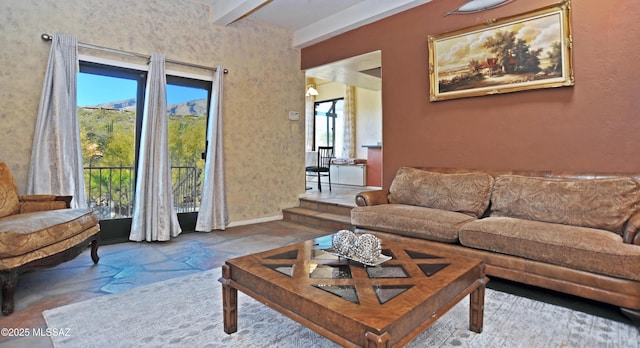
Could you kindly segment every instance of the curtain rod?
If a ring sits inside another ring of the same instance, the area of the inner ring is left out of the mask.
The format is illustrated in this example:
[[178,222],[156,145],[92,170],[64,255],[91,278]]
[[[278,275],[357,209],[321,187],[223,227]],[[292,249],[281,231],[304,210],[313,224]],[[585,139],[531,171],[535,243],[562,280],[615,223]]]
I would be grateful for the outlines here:
[[[93,49],[114,53],[132,56],[146,59],[150,59],[150,55],[148,55],[132,52],[110,48],[96,45],[78,42],[78,46]],[[165,59],[166,62],[176,64],[197,68],[215,71],[217,71],[217,68],[178,61],[175,60]],[[52,41],[52,36],[48,34],[44,33],[41,36],[42,40],[48,41]],[[225,68],[223,71],[224,74],[228,74],[229,70]]]

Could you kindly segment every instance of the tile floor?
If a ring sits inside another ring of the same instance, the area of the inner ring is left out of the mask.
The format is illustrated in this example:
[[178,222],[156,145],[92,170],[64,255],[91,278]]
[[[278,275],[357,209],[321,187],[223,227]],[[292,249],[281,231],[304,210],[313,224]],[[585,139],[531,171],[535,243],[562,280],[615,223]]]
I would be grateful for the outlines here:
[[[44,310],[108,294],[124,291],[138,286],[186,275],[221,266],[226,259],[314,238],[333,232],[282,221],[276,221],[251,225],[232,227],[225,230],[208,233],[184,233],[170,242],[152,243],[123,243],[101,246],[98,252],[101,259],[97,265],[92,264],[88,249],[75,259],[52,268],[26,273],[20,276],[15,292],[15,312],[9,316],[0,316],[0,328],[45,328],[46,324],[41,314]],[[301,197],[331,202],[338,204],[355,206],[354,194],[368,188],[333,185],[331,193],[326,187],[322,193],[314,189],[307,190]],[[0,346],[8,348],[37,347],[53,347],[48,337],[0,337]]]
[[[52,268],[27,273],[20,276],[15,295],[16,310],[12,315],[0,317],[0,328],[45,328],[46,324],[41,314],[43,310],[103,295],[124,291],[138,286],[195,273],[221,266],[226,259],[310,239],[331,232],[282,221],[276,221],[245,226],[231,227],[224,231],[208,233],[184,233],[170,242],[150,243],[122,243],[103,246],[99,248],[100,261],[96,266],[92,262],[88,250],[73,260]],[[30,337],[24,338],[0,337],[0,347],[52,347],[48,337]]]

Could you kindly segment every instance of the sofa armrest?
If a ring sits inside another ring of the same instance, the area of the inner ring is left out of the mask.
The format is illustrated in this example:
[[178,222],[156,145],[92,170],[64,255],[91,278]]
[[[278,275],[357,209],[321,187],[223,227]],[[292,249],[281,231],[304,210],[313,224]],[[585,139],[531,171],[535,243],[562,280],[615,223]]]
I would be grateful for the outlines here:
[[640,213],[636,213],[627,221],[626,226],[624,232],[623,239],[624,243],[640,245]]
[[71,196],[64,196],[50,195],[39,194],[35,195],[22,195],[19,197],[20,203],[20,213],[24,213],[41,211],[61,209],[70,208],[70,204],[73,197]]
[[361,192],[357,194],[355,200],[357,206],[370,206],[384,204],[388,204],[388,192],[384,190],[376,190],[374,191],[367,191]]

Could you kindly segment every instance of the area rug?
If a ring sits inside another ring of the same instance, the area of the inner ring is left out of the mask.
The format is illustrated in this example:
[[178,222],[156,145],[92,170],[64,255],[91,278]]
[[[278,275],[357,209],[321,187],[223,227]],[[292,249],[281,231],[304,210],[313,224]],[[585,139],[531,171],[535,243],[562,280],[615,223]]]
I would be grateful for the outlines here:
[[[312,331],[245,295],[239,292],[239,305],[238,332],[231,335],[224,334],[222,319],[221,284],[217,281],[221,272],[217,269],[139,287],[117,294],[104,296],[44,311],[43,315],[50,330],[64,334],[51,336],[55,348],[80,347],[262,347],[339,347],[335,343]],[[463,300],[410,343],[409,347],[640,347],[640,335],[635,327],[622,323],[561,307],[498,291],[486,289],[484,331],[480,334],[469,331],[469,300]]]

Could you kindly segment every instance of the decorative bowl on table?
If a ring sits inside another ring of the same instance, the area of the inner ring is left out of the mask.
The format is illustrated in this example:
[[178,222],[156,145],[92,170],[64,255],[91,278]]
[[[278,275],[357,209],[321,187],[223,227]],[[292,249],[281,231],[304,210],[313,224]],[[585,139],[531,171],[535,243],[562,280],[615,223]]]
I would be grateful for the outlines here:
[[332,254],[370,266],[376,266],[391,259],[392,258],[381,253],[381,244],[378,238],[371,234],[364,234],[358,235],[349,230],[341,230],[332,236],[332,250],[325,250]]

